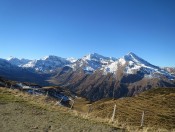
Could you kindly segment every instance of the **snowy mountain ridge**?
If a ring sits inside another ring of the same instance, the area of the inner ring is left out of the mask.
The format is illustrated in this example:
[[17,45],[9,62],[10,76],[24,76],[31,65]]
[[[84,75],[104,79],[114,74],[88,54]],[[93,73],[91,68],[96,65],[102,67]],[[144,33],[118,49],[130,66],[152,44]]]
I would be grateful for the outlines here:
[[66,65],[71,63],[72,62],[64,58],[58,57],[53,55],[49,55],[37,60],[34,60],[20,59],[12,57],[6,60],[9,62],[14,65],[24,68],[32,68],[36,70],[36,71],[45,72],[51,72],[56,69],[56,68],[65,66]]
[[10,57],[6,60],[8,61],[12,64],[20,67],[20,66],[24,65],[32,60],[21,58],[23,59],[21,59],[14,57],[10,56],[12,57]]
[[129,52],[129,53],[118,59],[117,59],[113,57],[106,57],[96,53],[94,53],[86,55],[79,59],[72,58],[63,58],[52,55],[46,56],[40,59],[36,60],[20,59],[13,57],[12,57],[6,60],[14,65],[19,66],[17,67],[30,68],[37,70],[35,71],[44,72],[52,72],[56,70],[57,68],[61,68],[65,66],[69,66],[70,67],[75,71],[78,69],[82,69],[87,73],[91,73],[91,74],[98,70],[102,71],[104,75],[108,74],[109,73],[115,74],[120,71],[123,70],[122,72],[126,75],[135,74],[138,72],[145,74],[145,77],[149,77],[150,78],[154,77],[158,77],[161,75],[163,75],[171,79],[175,78],[173,73],[172,75],[168,70],[168,69],[158,67],[153,65],[131,52]]
[[132,74],[136,74],[138,71],[144,74],[146,78],[147,77],[151,78],[154,77],[160,77],[158,76],[163,75],[171,79],[175,78],[175,76],[172,75],[167,71],[157,66],[155,66],[146,61],[134,54],[134,53],[131,52],[121,58],[101,69],[104,73],[104,74],[111,73],[115,74],[119,71],[118,70],[124,69],[123,72],[125,75]]
[[74,70],[79,69],[77,68],[81,68],[85,71],[88,71],[93,72],[105,66],[110,64],[116,60],[117,60],[116,58],[112,57],[107,57],[100,55],[96,53],[92,53],[92,54],[85,55],[85,56],[80,59],[79,59],[75,62],[69,65]]
[[76,58],[70,57],[68,58],[66,58],[66,60],[71,62],[72,63],[76,62],[78,60]]

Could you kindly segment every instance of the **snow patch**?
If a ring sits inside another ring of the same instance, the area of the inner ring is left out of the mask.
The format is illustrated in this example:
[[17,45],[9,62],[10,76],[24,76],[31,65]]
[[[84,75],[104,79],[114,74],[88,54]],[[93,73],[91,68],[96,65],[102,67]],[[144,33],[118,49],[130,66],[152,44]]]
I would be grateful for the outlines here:
[[72,63],[76,62],[78,60],[76,58],[70,57],[71,58],[67,58],[66,60],[71,62]]
[[103,69],[104,74],[111,73],[115,74],[115,73],[118,69],[118,61],[114,62],[111,64],[101,69],[102,71]]
[[37,61],[38,60],[33,60],[31,61],[21,67],[29,68],[33,68],[35,65]]
[[87,66],[88,67],[84,67],[83,70],[89,71],[93,71],[95,70],[91,67]]

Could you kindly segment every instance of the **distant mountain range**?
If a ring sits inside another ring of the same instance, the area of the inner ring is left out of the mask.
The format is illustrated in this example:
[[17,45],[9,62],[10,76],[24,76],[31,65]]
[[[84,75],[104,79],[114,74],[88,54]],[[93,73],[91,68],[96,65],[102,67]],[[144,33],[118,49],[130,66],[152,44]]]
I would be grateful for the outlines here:
[[26,81],[33,82],[37,83],[41,85],[60,85],[64,86],[68,88],[72,91],[93,101],[109,97],[118,98],[126,96],[131,96],[151,88],[154,87],[175,87],[175,68],[169,67],[161,68],[157,66],[153,65],[131,52],[120,58],[109,57],[105,57],[96,53],[89,54],[79,59],[69,58],[63,58],[51,55],[37,60],[20,59],[12,57],[6,60],[0,58],[0,76],[10,79],[21,81]]
[[8,59],[8,63],[9,61],[10,63],[19,67],[26,68],[30,68],[39,72],[51,72],[58,68],[58,67],[62,67],[66,65],[70,64],[75,61],[76,61],[75,59],[71,58],[66,59],[59,57],[51,55],[49,56],[47,56],[42,58],[38,60],[34,60],[22,59],[15,58],[13,57]]

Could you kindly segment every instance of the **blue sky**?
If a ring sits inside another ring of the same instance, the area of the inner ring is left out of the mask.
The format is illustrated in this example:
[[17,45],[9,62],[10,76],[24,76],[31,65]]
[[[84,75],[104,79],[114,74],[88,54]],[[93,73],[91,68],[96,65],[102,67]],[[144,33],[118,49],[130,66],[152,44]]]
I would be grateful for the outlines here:
[[11,56],[22,58],[37,59],[47,55],[56,55],[62,57],[74,57],[79,58],[87,54],[96,52],[105,56],[121,57],[131,51],[153,64],[161,66],[175,66],[175,1],[173,0],[0,0],[0,58],[7,58]]

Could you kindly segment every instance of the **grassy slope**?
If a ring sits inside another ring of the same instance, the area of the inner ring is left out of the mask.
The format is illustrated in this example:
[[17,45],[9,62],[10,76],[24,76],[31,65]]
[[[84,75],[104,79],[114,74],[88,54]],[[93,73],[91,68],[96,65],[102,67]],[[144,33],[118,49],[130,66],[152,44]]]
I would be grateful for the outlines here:
[[[167,88],[153,89],[145,92],[135,97],[118,99],[119,100],[104,99],[96,102],[91,105],[91,111],[87,118],[93,118],[96,122],[89,120],[81,118],[81,117],[86,115],[89,109],[89,102],[82,98],[76,98],[74,106],[74,112],[62,107],[55,106],[55,100],[51,100],[43,96],[33,96],[19,92],[19,91],[0,88],[0,131],[51,131],[111,131],[115,131],[116,128],[112,128],[106,124],[98,123],[98,121],[103,122],[108,122],[111,117],[114,105],[115,103],[117,106],[116,116],[113,125],[118,127],[122,127],[126,128],[130,131],[151,131],[175,131],[175,89],[171,88]],[[141,116],[143,109],[145,112],[145,117],[144,128],[140,129],[140,124]],[[82,114],[83,111],[86,114]],[[82,112],[80,113],[76,111]]]
[[31,96],[27,94],[19,92],[20,91],[6,89],[4,88],[0,88],[0,131],[3,132],[11,132],[9,131],[17,132],[22,131],[29,132],[27,131],[34,132],[64,132],[71,131],[75,132],[84,131],[82,132],[89,131],[96,131],[94,132],[102,131],[106,132],[111,131],[118,131],[116,128],[109,126],[105,124],[96,122],[91,120],[84,119],[79,116],[75,116],[70,110],[53,105],[55,104],[54,100],[51,100],[46,97],[40,96]]
[[145,92],[135,97],[126,98],[122,98],[117,100],[103,100],[95,102],[92,106],[92,110],[91,115],[93,116],[100,117],[107,120],[111,118],[114,105],[115,104],[117,105],[116,116],[114,123],[114,125],[121,125],[129,128],[130,130],[132,126],[139,127],[142,113],[143,109],[145,112],[145,118],[144,127],[150,128],[154,128],[155,131],[159,129],[164,129],[168,131],[175,131],[175,88],[160,88],[156,89],[153,89]]

